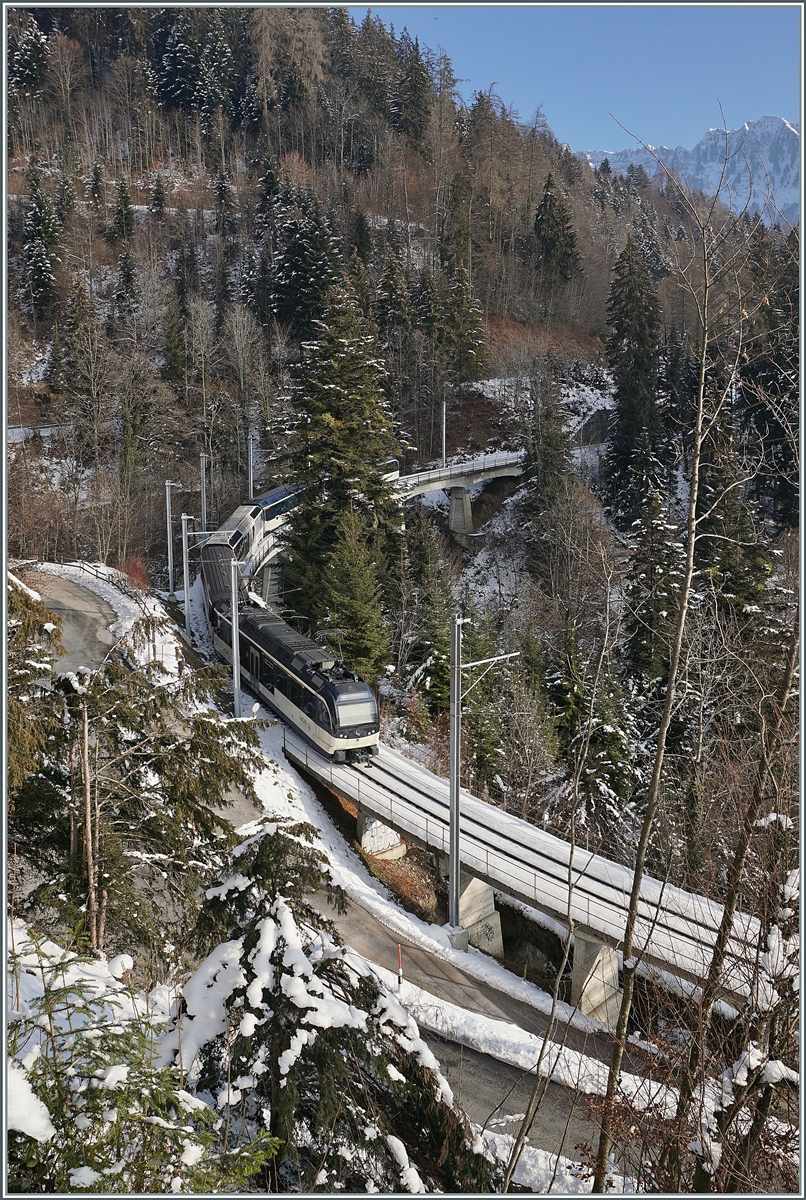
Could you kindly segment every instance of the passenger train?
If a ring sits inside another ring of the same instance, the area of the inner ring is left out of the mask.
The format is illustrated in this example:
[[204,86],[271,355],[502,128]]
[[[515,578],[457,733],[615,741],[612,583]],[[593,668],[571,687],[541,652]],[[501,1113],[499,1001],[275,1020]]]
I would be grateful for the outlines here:
[[[293,629],[274,610],[251,601],[245,582],[240,578],[237,609],[240,673],[246,686],[305,737],[316,749],[338,763],[367,760],[378,753],[379,717],[375,696],[367,683],[313,641]],[[216,651],[227,661],[232,662],[231,565],[233,558],[256,566],[289,511],[299,504],[302,487],[281,486],[239,508],[201,547],[201,567],[207,621]]]

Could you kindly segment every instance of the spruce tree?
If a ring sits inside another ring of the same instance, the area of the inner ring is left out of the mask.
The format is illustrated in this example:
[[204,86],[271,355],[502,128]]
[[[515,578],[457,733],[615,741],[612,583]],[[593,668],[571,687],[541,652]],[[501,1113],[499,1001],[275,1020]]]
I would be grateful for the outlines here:
[[36,99],[41,93],[47,65],[47,38],[30,12],[25,19],[25,24],[19,33],[15,45],[10,40],[9,84],[17,95],[29,99]]
[[534,231],[537,261],[546,284],[551,288],[560,283],[568,283],[581,269],[581,259],[577,246],[577,237],[572,224],[570,208],[559,190],[551,173],[548,174],[535,216]]
[[324,318],[315,324],[316,339],[303,344],[303,358],[293,390],[294,426],[289,436],[287,464],[292,478],[306,487],[301,505],[294,513],[288,538],[289,560],[286,572],[287,582],[298,589],[293,606],[299,614],[317,619],[324,615],[321,579],[340,519],[352,507],[365,527],[395,527],[399,517],[389,484],[382,479],[387,460],[398,452],[382,390],[384,368],[377,341],[358,310],[355,297],[344,284],[329,293]]
[[220,877],[225,881],[237,870],[238,887],[223,884],[209,889],[200,924],[201,949],[209,952],[185,989],[185,1003],[163,1045],[177,1057],[191,1044],[199,1051],[199,1088],[222,1098],[220,1104],[230,1129],[264,1127],[281,1143],[261,1182],[266,1191],[311,1190],[326,1186],[349,1194],[400,1191],[485,1192],[493,1188],[493,1174],[483,1154],[475,1152],[466,1119],[453,1104],[437,1064],[405,1010],[355,954],[348,953],[330,922],[312,907],[308,899],[326,877],[326,867],[310,826],[272,818],[259,824]]
[[99,209],[104,199],[104,183],[101,165],[97,159],[93,162],[89,179],[87,185],[87,191],[94,208]]
[[60,223],[52,201],[44,185],[40,168],[36,160],[32,159],[29,164],[27,175],[29,194],[29,202],[26,208],[23,225],[23,235],[25,243],[40,242],[48,252],[57,245],[60,235]]
[[134,257],[129,246],[126,244],[119,259],[115,283],[114,302],[115,311],[118,317],[131,312],[137,298],[138,292]]
[[272,298],[274,314],[278,321],[289,326],[294,336],[300,340],[311,335],[315,324],[322,316],[327,292],[338,280],[340,275],[339,260],[333,236],[319,204],[314,195],[302,193],[291,197],[291,202],[277,214],[277,247],[274,259]]
[[24,254],[28,291],[35,316],[40,319],[48,316],[55,297],[56,279],[53,264],[53,256],[42,239],[36,238],[25,243]]
[[124,178],[120,178],[116,184],[116,197],[112,221],[105,234],[106,239],[111,245],[120,239],[129,240],[134,230],[134,213],[128,184]]
[[433,99],[431,79],[417,39],[412,40],[405,29],[397,43],[396,54],[399,66],[399,74],[393,90],[393,99],[391,115],[393,122],[405,136],[411,148],[418,153],[422,151],[429,123]]
[[633,524],[635,543],[630,559],[629,581],[626,588],[627,612],[625,623],[627,654],[632,665],[649,681],[664,678],[667,664],[670,640],[673,632],[680,598],[680,582],[683,566],[683,548],[675,525],[664,510],[661,494],[651,489],[644,500],[641,515]]
[[337,528],[337,541],[329,557],[329,567],[323,581],[329,627],[341,631],[338,641],[345,664],[373,683],[389,655],[389,638],[381,607],[380,571],[378,561],[380,549],[352,508],[342,515]]
[[76,203],[76,192],[72,178],[64,172],[61,172],[58,179],[54,205],[56,215],[62,227],[70,214],[74,211]]
[[149,210],[152,214],[161,215],[164,211],[166,198],[164,185],[161,173],[156,173],[150,201]]
[[608,446],[608,471],[611,491],[617,511],[628,516],[633,515],[642,495],[636,476],[636,454],[644,461],[651,455],[658,426],[658,390],[660,310],[655,288],[650,273],[632,237],[628,236],[625,246],[615,265],[608,303],[608,322],[611,332],[607,345],[607,354],[615,384],[615,405]]
[[564,482],[571,467],[571,438],[567,426],[567,413],[562,400],[562,389],[557,365],[549,354],[530,374],[528,407],[523,415],[523,441],[526,453],[522,505],[530,569],[537,574],[544,559],[541,544],[545,516],[562,492]]

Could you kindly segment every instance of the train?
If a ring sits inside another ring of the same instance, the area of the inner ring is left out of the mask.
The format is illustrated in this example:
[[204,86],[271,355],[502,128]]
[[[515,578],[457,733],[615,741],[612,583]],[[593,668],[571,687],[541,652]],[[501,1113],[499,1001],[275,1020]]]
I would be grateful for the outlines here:
[[[239,572],[237,616],[241,680],[250,691],[299,732],[316,749],[335,763],[368,762],[379,753],[379,714],[376,698],[370,686],[320,645],[291,627],[273,607],[254,600]],[[217,653],[232,665],[232,559],[258,565],[277,530],[284,524],[287,513],[299,504],[303,487],[284,484],[238,508],[206,541],[201,549],[201,568],[207,624]]]

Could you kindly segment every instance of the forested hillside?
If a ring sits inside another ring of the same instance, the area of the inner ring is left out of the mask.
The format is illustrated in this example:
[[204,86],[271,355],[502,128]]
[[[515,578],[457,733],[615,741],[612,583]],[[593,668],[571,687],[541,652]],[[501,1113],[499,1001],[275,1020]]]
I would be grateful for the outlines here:
[[[289,615],[312,633],[336,632],[343,657],[382,690],[391,734],[422,743],[437,765],[447,753],[449,619],[458,607],[468,616],[466,659],[520,649],[521,659],[477,686],[466,712],[466,783],[481,795],[568,838],[758,917],[766,939],[789,934],[794,911],[780,901],[796,862],[798,237],[682,187],[673,173],[593,169],[560,145],[539,115],[527,122],[507,111],[492,89],[461,104],[450,61],[370,15],[356,25],[344,9],[98,7],[9,11],[9,423],[48,427],[48,434],[10,443],[8,550],[17,558],[104,560],[166,583],[165,479],[183,483],[175,505],[199,515],[200,453],[209,455],[208,524],[223,520],[245,496],[248,436],[256,438],[258,486],[301,481],[307,486],[289,534],[284,584]],[[401,514],[382,475],[391,455],[407,470],[440,460],[442,405],[447,405],[447,455],[524,446],[528,466],[519,490],[491,490],[487,545],[475,560],[450,539],[440,512],[413,503]],[[686,1129],[703,1062],[751,1044],[795,1066],[794,997],[783,986],[773,1002],[742,1014],[726,1041],[706,991],[699,1053],[690,1053],[677,1131]],[[702,1163],[682,1134],[658,1167],[664,1187],[685,1188]],[[723,1160],[723,1187],[744,1180],[761,1136],[750,1131]],[[747,1091],[760,1113],[775,1088],[760,1067]],[[632,999],[628,966],[622,1046]]]

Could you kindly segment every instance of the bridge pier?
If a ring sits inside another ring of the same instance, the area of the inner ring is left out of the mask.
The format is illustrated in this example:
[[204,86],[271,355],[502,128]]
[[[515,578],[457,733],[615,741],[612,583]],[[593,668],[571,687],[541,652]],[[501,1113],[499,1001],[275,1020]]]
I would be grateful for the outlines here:
[[406,856],[406,845],[400,838],[396,831],[385,825],[378,819],[359,811],[357,821],[357,837],[363,852],[373,856],[387,860],[392,860]]
[[450,497],[449,526],[450,531],[459,543],[465,546],[469,545],[469,539],[473,532],[473,523],[470,493],[467,487],[455,486],[448,489]]
[[622,992],[618,985],[618,956],[616,950],[599,942],[588,936],[574,933],[574,955],[571,990],[571,1002],[582,1015],[589,1016],[615,1028],[620,1008]]
[[[503,944],[500,915],[495,909],[493,888],[488,883],[460,870],[459,923],[461,928],[465,930],[470,944],[499,959],[503,959]],[[437,855],[438,870],[441,876],[447,877],[449,868],[447,856]],[[456,948],[467,948],[455,942]]]

